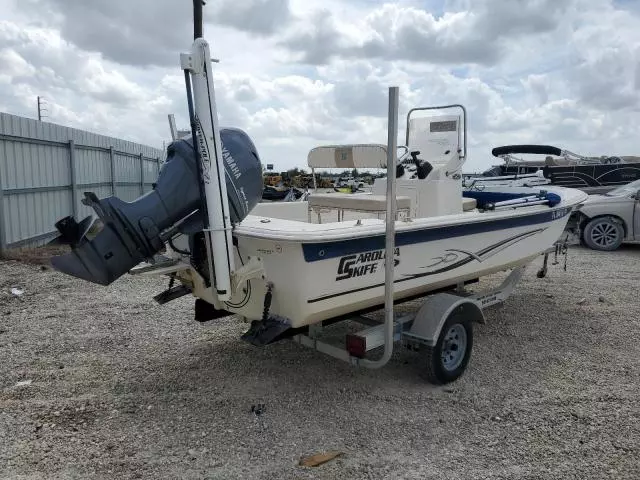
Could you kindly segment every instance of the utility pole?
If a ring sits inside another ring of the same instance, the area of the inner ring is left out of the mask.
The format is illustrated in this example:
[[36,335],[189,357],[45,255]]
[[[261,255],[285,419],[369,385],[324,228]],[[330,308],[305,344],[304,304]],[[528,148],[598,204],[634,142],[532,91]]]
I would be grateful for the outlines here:
[[[42,102],[43,102],[42,98],[39,96],[37,96],[37,105],[38,117],[38,121],[41,121],[43,117],[42,112],[46,112],[48,110],[45,108],[43,108]],[[44,115],[45,117],[47,116],[45,115]]]

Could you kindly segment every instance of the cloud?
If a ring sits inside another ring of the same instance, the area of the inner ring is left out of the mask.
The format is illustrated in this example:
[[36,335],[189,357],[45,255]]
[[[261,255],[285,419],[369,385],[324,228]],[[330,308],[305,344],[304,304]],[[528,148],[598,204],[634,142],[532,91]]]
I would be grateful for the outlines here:
[[223,0],[212,3],[213,10],[209,18],[222,25],[233,27],[239,30],[261,35],[271,35],[286,27],[289,22],[292,18],[288,0]]
[[533,97],[535,102],[539,105],[545,105],[549,99],[549,78],[543,74],[530,74],[527,78],[522,81],[522,83],[525,88]]
[[18,79],[32,77],[35,73],[35,68],[30,64],[18,53],[14,50],[4,49],[0,53],[0,62],[3,66],[2,70],[2,74],[10,78]]
[[[139,66],[174,65],[181,51],[189,50],[193,30],[191,2],[171,0],[137,0],[133,1],[111,0],[24,0],[24,7],[44,25],[59,30],[63,39],[86,51],[99,52],[107,59],[122,64]],[[211,24],[225,26],[253,34],[270,35],[289,21],[290,15],[288,0],[217,0],[204,8],[204,20]]]
[[575,54],[574,66],[568,70],[566,78],[568,83],[577,93],[580,100],[586,104],[599,109],[608,110],[633,109],[637,111],[640,107],[640,90],[638,86],[638,71],[640,67],[640,18],[627,12],[615,9],[610,5],[604,5],[596,11],[586,11],[581,17],[585,24],[573,35],[572,44]]
[[55,32],[34,28],[21,28],[8,22],[0,22],[0,45],[10,45],[14,47],[0,49],[0,57],[12,78],[14,83],[24,83],[37,88],[44,88],[55,91],[56,88],[68,88],[80,95],[86,95],[89,99],[118,105],[133,101],[142,94],[141,89],[117,70],[108,68],[101,61],[98,55],[80,51],[60,38]]
[[[469,114],[469,155],[465,170],[481,170],[493,162],[489,151],[498,144],[547,142],[583,154],[639,154],[640,145],[634,130],[639,106],[640,68],[640,19],[637,12],[610,0],[540,0],[506,2],[494,0],[401,1],[395,4],[306,0],[246,2],[208,1],[205,35],[212,45],[212,54],[222,60],[213,68],[221,124],[245,129],[253,139],[265,163],[274,163],[277,170],[306,165],[307,151],[322,143],[386,142],[387,87],[400,86],[400,129],[409,108],[420,105],[465,104]],[[122,0],[73,2],[69,0],[4,0],[8,5],[0,22],[0,110],[34,118],[36,95],[46,99],[49,121],[160,147],[169,139],[167,113],[175,113],[179,128],[188,127],[184,82],[176,54],[189,48],[191,41],[190,8],[169,0],[126,2]]]
[[526,36],[551,32],[557,29],[574,2],[565,0],[534,0],[528,1],[476,0],[465,9],[447,12],[439,16],[420,8],[395,4],[384,4],[371,11],[361,19],[340,19],[326,10],[315,11],[294,32],[278,43],[297,54],[296,61],[311,64],[325,64],[338,57],[397,60],[446,64],[466,63],[489,65],[497,63],[511,42]]

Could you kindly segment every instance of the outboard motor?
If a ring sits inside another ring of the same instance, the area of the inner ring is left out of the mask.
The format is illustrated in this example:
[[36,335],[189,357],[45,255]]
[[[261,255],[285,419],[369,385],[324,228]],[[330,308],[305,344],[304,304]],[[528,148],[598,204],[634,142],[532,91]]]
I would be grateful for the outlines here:
[[[167,158],[151,191],[132,202],[125,202],[116,197],[100,199],[93,193],[85,193],[84,204],[93,208],[104,225],[102,229],[92,240],[86,237],[92,221],[90,216],[78,223],[71,215],[62,219],[55,224],[60,234],[60,242],[71,244],[72,252],[51,259],[52,267],[59,271],[97,284],[108,285],[146,259],[150,259],[163,248],[166,240],[180,233],[193,234],[203,229],[206,205],[201,194],[196,153],[190,136],[171,143],[167,149]],[[261,199],[263,186],[261,163],[254,144],[246,133],[239,129],[223,128],[220,131],[231,222],[235,224],[243,220]]]

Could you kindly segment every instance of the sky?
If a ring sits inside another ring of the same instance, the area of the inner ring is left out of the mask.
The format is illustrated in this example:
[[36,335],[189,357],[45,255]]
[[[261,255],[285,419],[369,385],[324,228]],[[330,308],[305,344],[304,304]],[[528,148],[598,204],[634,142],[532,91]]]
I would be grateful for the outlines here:
[[[464,171],[478,171],[498,162],[490,153],[494,146],[518,143],[552,144],[583,155],[640,155],[640,0],[438,0],[383,2],[372,0],[209,0],[205,8],[204,34],[218,63],[215,67],[215,86],[221,125],[244,129],[255,143],[263,163],[273,163],[276,170],[305,166],[308,150],[322,144],[386,143],[388,87],[400,87],[400,140],[403,135],[408,108],[458,103],[465,105],[469,116],[468,156]],[[188,128],[186,94],[178,54],[190,51],[192,39],[192,8],[189,0],[0,0],[0,111],[35,118],[38,94],[46,101],[46,121],[160,147],[171,139],[166,114],[175,113],[178,128]]]

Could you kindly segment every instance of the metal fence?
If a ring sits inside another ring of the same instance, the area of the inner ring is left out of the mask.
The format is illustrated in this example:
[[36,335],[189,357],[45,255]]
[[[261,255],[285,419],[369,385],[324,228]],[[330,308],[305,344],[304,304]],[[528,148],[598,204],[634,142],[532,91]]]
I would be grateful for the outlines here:
[[54,222],[70,214],[82,218],[93,213],[91,209],[81,203],[84,191],[92,191],[101,198],[115,194],[124,200],[131,201],[150,189],[157,176],[165,154],[162,150],[123,140],[0,112],[0,252],[7,248],[42,244],[55,236]]

